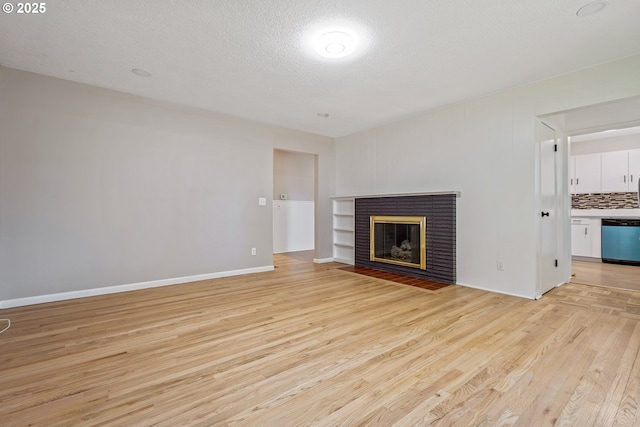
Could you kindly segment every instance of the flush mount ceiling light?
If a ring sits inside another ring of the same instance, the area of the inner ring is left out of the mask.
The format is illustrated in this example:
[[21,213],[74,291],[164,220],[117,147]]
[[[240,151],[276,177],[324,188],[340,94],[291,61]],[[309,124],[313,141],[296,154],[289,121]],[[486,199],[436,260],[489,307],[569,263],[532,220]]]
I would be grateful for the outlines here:
[[607,6],[608,2],[606,1],[594,1],[581,7],[576,13],[577,17],[584,17],[595,14],[603,10]]
[[352,53],[357,45],[357,41],[355,36],[344,30],[330,30],[321,34],[316,40],[315,47],[317,53],[326,58],[339,58],[344,57]]
[[150,77],[151,75],[152,74],[147,71],[142,69],[134,68],[130,71],[134,74],[141,77]]
[[369,30],[362,25],[354,21],[343,19],[331,22],[323,20],[311,23],[307,26],[301,36],[301,46],[312,58],[337,62],[344,60],[351,60],[359,56],[365,52],[371,44],[372,37]]

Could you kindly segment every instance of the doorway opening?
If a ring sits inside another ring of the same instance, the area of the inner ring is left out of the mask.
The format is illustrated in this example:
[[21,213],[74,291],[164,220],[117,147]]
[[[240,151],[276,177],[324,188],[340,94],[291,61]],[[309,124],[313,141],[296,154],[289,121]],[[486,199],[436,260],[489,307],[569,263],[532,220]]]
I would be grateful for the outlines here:
[[[559,156],[558,174],[559,196],[562,200],[558,230],[556,236],[559,254],[560,273],[564,284],[570,282],[572,275],[572,258],[576,249],[589,252],[591,261],[601,262],[599,217],[595,216],[587,217],[585,221],[573,225],[572,219],[590,209],[579,209],[585,207],[597,209],[607,213],[607,206],[598,203],[612,203],[626,209],[631,208],[628,194],[620,194],[616,195],[602,190],[600,176],[596,179],[583,178],[577,183],[574,156],[596,154],[593,159],[585,158],[581,166],[583,170],[601,169],[602,160],[599,156],[603,142],[598,140],[608,139],[615,145],[609,145],[606,151],[621,151],[640,147],[640,96],[559,112],[539,117],[542,121],[556,130]],[[583,234],[587,226],[587,235],[590,239],[589,244],[577,243],[576,234],[572,234],[572,227]],[[615,136],[635,134],[637,139],[633,142]],[[599,186],[599,193],[589,188],[590,184]],[[582,186],[582,192],[577,189],[578,185]],[[542,235],[539,251],[541,253]]]
[[273,157],[273,254],[294,253],[301,257],[313,259],[315,248],[315,232],[317,173],[317,156],[312,154],[281,150],[275,149]]

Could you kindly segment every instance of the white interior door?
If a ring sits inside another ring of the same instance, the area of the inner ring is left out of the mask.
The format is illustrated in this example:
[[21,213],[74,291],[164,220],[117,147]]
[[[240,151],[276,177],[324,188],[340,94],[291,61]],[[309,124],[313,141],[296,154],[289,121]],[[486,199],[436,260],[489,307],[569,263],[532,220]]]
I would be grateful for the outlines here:
[[558,266],[559,257],[559,240],[561,204],[557,183],[558,183],[557,143],[555,131],[543,123],[539,122],[540,175],[540,210],[539,214],[540,228],[539,259],[539,283],[538,295],[541,295],[562,283]]

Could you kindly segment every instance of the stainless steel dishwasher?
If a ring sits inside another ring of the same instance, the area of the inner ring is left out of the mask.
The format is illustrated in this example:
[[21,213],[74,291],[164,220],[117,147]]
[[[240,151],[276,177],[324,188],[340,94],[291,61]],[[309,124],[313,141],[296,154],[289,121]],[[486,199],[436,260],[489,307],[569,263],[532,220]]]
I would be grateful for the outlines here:
[[602,262],[637,265],[640,265],[640,218],[602,218],[602,234],[601,238],[602,252]]

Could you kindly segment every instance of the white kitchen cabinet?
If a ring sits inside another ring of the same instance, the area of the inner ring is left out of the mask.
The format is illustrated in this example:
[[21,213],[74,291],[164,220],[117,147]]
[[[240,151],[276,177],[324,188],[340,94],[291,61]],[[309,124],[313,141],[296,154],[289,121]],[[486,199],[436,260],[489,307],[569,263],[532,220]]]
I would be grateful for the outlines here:
[[602,192],[617,192],[638,191],[638,180],[640,172],[640,149],[635,150],[628,150],[602,153],[601,157],[602,177]]
[[616,151],[612,152],[606,152],[601,154],[601,168],[602,174],[601,183],[603,192],[626,192],[629,188],[628,151]]
[[630,176],[629,183],[629,191],[639,191],[640,173],[640,149],[635,149],[633,150],[629,150],[629,172]]
[[571,238],[572,248],[571,252],[573,256],[582,256],[587,257],[591,256],[591,242],[590,223],[590,219],[572,218],[571,231]]
[[575,175],[575,156],[571,156],[569,160],[569,184],[570,194],[576,194]]
[[571,194],[578,194],[608,192],[619,192],[638,191],[638,183],[640,179],[640,149],[627,150],[572,156],[569,165],[569,182]]
[[595,258],[601,258],[601,218],[580,218],[572,217],[571,228],[571,252],[572,256]]
[[574,189],[574,193],[597,193],[601,192],[601,154],[586,154],[584,155],[578,155],[573,157],[574,163],[573,168],[574,174],[572,183],[570,183]]

